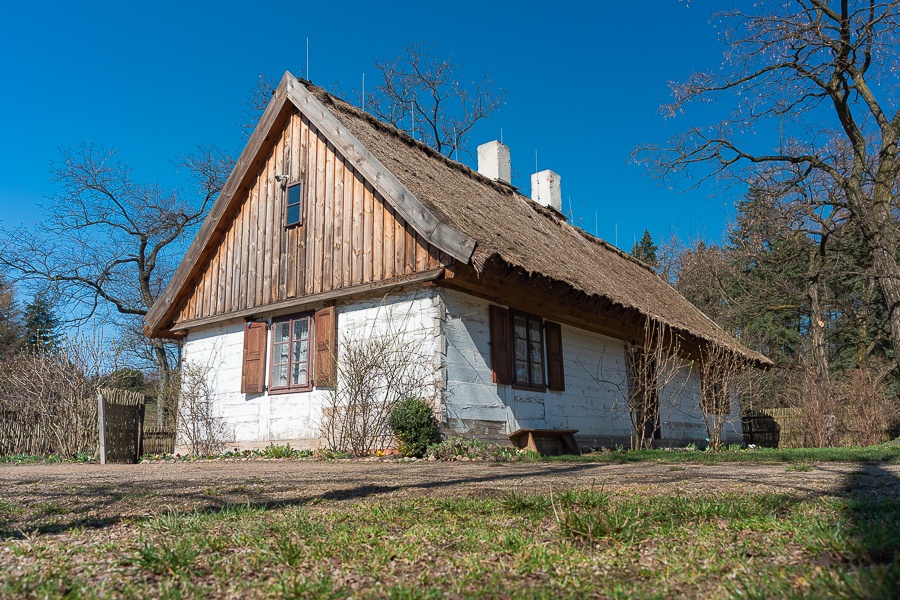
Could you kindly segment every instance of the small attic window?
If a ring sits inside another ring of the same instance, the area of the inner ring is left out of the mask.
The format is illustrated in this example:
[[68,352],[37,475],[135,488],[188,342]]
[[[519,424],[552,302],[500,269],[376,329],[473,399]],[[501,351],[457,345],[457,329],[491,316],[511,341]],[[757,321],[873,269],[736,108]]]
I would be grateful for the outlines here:
[[287,188],[285,214],[285,227],[302,224],[302,184],[299,182],[289,185]]

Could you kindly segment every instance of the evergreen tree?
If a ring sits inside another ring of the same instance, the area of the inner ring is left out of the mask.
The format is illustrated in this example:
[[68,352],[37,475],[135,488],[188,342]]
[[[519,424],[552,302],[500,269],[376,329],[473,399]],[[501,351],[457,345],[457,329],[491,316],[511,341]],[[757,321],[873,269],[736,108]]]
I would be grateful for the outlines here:
[[636,242],[631,250],[631,254],[643,262],[655,268],[657,263],[657,254],[658,247],[654,242],[649,230],[645,230],[640,241]]
[[0,361],[16,352],[20,348],[22,331],[19,309],[15,300],[15,290],[13,284],[0,274]]
[[38,294],[33,298],[32,302],[26,305],[24,313],[24,348],[32,352],[45,353],[53,351],[58,345],[59,334],[58,330],[59,324],[51,305],[43,294]]

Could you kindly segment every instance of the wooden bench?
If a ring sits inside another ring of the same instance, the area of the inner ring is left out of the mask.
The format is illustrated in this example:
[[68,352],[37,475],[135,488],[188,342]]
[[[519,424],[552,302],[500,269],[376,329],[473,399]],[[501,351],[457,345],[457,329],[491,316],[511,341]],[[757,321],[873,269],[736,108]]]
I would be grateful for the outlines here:
[[509,435],[509,439],[517,448],[526,448],[542,455],[581,454],[574,436],[579,430],[530,429],[518,429]]

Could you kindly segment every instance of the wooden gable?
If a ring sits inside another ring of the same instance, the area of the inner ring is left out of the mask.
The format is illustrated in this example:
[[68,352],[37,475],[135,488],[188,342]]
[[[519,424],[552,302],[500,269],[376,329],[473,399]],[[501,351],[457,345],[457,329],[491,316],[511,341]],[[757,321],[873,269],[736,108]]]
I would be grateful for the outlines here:
[[[421,237],[312,122],[295,107],[289,106],[268,137],[270,143],[261,147],[247,185],[237,196],[230,220],[219,223],[220,232],[216,245],[207,249],[209,257],[200,264],[174,319],[176,327],[182,324],[347,288],[433,271],[451,263],[453,258]],[[286,227],[284,214],[288,185],[301,183],[302,224]],[[276,181],[276,176],[287,176],[285,182]]]

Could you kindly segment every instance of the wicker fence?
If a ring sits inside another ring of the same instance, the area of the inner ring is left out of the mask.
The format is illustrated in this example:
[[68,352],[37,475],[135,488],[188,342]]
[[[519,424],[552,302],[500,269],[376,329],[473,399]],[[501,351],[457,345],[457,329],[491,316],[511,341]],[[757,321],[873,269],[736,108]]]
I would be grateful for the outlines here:
[[175,446],[175,432],[164,428],[150,427],[145,427],[143,433],[143,454],[154,454],[173,453]]
[[[745,443],[766,447],[776,447],[785,448],[804,447],[804,428],[803,419],[799,412],[790,408],[769,408],[745,413],[742,418]],[[832,415],[827,415],[825,419],[829,426],[833,428],[837,446],[851,446],[858,445],[861,436],[854,428],[849,414],[845,411],[839,411]],[[888,441],[891,437],[889,431],[882,433],[882,441]]]
[[101,465],[108,462],[131,463],[137,462],[141,454],[143,429],[145,398],[142,394],[113,388],[101,388],[98,393],[99,450]]

